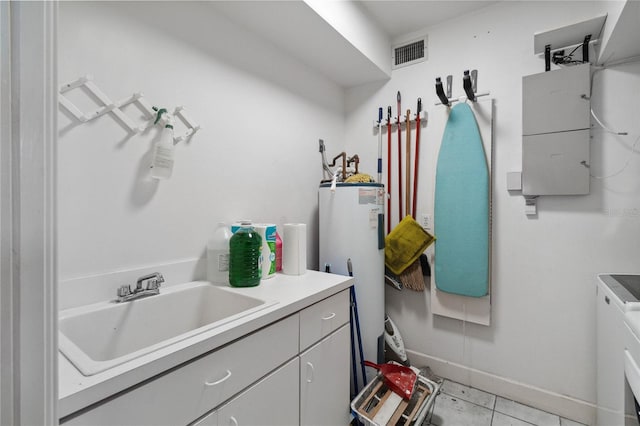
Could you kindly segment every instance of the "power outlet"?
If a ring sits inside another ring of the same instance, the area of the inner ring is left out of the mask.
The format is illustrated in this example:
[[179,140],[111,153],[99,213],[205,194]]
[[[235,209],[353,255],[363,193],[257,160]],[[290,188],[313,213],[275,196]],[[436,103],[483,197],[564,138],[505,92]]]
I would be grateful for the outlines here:
[[421,226],[426,230],[431,230],[432,226],[432,215],[428,214],[423,214],[420,216],[421,222]]

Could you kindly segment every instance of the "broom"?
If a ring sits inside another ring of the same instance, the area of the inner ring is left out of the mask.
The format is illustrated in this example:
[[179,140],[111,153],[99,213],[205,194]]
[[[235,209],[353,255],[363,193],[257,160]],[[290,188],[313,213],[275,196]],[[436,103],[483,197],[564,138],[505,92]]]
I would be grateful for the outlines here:
[[[399,275],[399,279],[403,286],[411,290],[418,291],[424,291],[425,287],[423,272],[420,260],[418,258],[412,263]],[[411,206],[410,202],[411,196],[411,171],[410,167],[411,147],[411,117],[410,110],[407,108],[406,115],[406,159],[406,192],[405,199],[406,213],[411,215],[415,219],[416,210],[415,200],[413,206],[413,211],[411,211]],[[419,99],[418,104],[418,111],[416,121],[418,127],[421,103]],[[417,171],[417,158],[418,152],[416,148],[416,173]],[[417,129],[417,137],[419,137],[419,127]],[[414,200],[416,195],[415,193],[416,189],[414,185]]]
[[423,291],[425,287],[422,266],[421,268],[420,258],[424,251],[435,241],[434,237],[423,229],[412,217],[408,215],[393,229],[385,239],[385,264],[387,269],[398,277],[403,286],[416,291]]
[[[402,286],[415,291],[424,291],[425,288],[422,270],[419,260],[416,260],[399,275]],[[412,214],[410,209],[411,189],[410,181],[411,173],[410,163],[411,151],[411,121],[410,110],[407,108],[405,121],[406,125],[406,137],[405,141],[406,147],[406,154],[405,158],[406,164],[405,168],[406,172],[406,180],[405,209],[407,214]],[[415,211],[412,216],[415,220]]]
[[425,287],[424,278],[420,260],[415,260],[399,277],[403,287],[416,291],[424,291]]

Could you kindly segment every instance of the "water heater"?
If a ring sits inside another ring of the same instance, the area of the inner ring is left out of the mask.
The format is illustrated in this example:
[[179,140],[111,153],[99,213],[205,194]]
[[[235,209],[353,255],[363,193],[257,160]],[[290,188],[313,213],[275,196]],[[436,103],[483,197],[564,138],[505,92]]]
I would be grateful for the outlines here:
[[[373,183],[339,183],[332,189],[330,183],[319,185],[319,270],[329,269],[332,273],[348,275],[347,260],[351,259],[363,346],[364,359],[375,362],[383,362],[384,304],[384,207],[385,193],[383,184]],[[367,369],[368,382],[375,376],[376,370]]]

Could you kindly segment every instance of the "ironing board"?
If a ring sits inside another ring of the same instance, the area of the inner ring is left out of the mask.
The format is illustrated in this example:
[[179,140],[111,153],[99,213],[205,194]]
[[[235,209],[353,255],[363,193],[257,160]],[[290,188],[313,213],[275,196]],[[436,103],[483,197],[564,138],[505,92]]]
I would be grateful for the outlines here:
[[477,123],[473,112],[467,103],[458,103],[451,109],[444,133],[438,157],[436,172],[434,204],[434,230],[437,238],[435,248],[435,276],[436,288],[444,292],[473,297],[481,297],[487,295],[489,286],[489,173],[486,157]]

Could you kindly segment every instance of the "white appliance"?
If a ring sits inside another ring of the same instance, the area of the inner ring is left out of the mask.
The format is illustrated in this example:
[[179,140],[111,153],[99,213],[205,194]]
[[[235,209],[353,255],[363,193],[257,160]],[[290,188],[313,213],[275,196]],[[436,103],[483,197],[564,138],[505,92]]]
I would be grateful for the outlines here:
[[[625,417],[625,426],[636,426],[640,425],[640,407],[637,400],[640,399],[640,311],[630,311],[625,314],[625,348],[624,353],[625,401],[625,413],[634,413],[626,416]],[[640,281],[640,276],[637,277]]]
[[[597,389],[597,417],[596,424],[601,426],[624,425],[638,425],[635,413],[633,396],[625,378],[625,349],[629,342],[628,328],[625,324],[625,316],[631,312],[640,311],[640,275],[608,274],[598,274],[596,317],[597,321]],[[636,359],[640,362],[640,349]]]
[[[332,273],[348,275],[347,260],[351,259],[363,346],[364,359],[379,363],[383,361],[384,301],[384,185],[376,183],[338,183],[332,191],[331,184],[320,184],[319,193],[319,266],[321,270],[328,270]],[[369,381],[375,376],[376,371],[368,367],[367,376]]]

